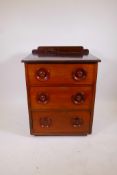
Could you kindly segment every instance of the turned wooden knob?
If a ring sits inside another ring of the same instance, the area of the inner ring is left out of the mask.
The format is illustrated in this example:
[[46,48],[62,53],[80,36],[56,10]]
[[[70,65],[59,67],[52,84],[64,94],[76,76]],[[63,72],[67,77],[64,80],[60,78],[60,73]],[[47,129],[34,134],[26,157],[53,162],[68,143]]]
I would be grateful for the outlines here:
[[76,117],[72,118],[72,119],[71,123],[72,121],[72,126],[75,127],[80,127],[80,126],[84,124],[82,123],[84,123],[82,118],[78,117]]
[[42,93],[41,93],[37,95],[37,102],[40,103],[44,104],[48,103],[49,99],[49,98],[48,94]]
[[48,80],[49,76],[49,72],[45,69],[44,68],[40,68],[40,69],[36,71],[36,79],[40,80],[41,81]]
[[75,70],[72,75],[74,80],[78,80],[77,81],[85,79],[87,75],[87,73],[84,69],[80,68],[76,70]]
[[84,92],[80,92],[72,96],[72,100],[74,104],[80,104],[85,102],[85,96]]
[[43,117],[41,118],[40,119],[40,125],[42,128],[46,128],[50,127],[52,123],[52,119],[47,117]]

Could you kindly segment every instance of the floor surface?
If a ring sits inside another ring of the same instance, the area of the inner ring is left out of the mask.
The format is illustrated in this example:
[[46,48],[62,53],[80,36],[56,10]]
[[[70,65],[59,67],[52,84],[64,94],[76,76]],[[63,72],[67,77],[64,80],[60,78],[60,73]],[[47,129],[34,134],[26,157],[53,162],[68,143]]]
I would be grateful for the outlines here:
[[97,101],[95,107],[95,111],[93,127],[93,131],[92,135],[84,136],[66,136],[68,137],[62,136],[42,137],[31,136],[29,133],[27,106],[22,104],[16,105],[11,104],[7,107],[3,105],[1,106],[0,119],[0,175],[78,175],[117,175],[117,103],[113,102]]

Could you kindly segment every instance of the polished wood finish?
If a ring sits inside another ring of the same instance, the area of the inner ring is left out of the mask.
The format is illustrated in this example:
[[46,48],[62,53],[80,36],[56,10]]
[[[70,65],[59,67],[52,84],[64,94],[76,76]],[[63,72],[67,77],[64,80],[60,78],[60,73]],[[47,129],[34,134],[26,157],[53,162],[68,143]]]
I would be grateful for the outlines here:
[[42,111],[40,112],[32,112],[32,117],[33,121],[32,132],[36,134],[34,135],[67,135],[79,135],[84,133],[88,133],[90,125],[90,112],[84,111],[55,111]]
[[[60,108],[59,109],[59,110],[70,109],[70,110],[75,109],[91,109],[92,93],[92,87],[88,86],[84,87],[85,86],[79,87],[73,87],[69,86],[71,87],[32,87],[31,86],[30,91],[31,109],[36,109],[38,110],[42,109],[44,110],[49,109],[51,110]],[[42,95],[42,100],[41,98]]]
[[[53,84],[54,85],[67,84],[71,85],[76,84],[94,84],[96,80],[95,77],[95,70],[97,65],[95,64],[28,64],[27,66],[28,72],[28,77],[30,86],[31,85],[48,86]],[[42,73],[43,75],[39,77],[39,71],[41,75]]]
[[[87,53],[89,55],[79,55],[82,51],[86,52],[82,46],[74,47],[55,47],[40,47],[29,56],[21,61],[25,63],[25,70],[27,91],[27,95],[29,114],[30,129],[30,133],[34,135],[86,135],[91,133],[92,131],[93,118],[95,97],[96,87],[97,71],[99,59]],[[79,56],[74,55],[76,54]]]

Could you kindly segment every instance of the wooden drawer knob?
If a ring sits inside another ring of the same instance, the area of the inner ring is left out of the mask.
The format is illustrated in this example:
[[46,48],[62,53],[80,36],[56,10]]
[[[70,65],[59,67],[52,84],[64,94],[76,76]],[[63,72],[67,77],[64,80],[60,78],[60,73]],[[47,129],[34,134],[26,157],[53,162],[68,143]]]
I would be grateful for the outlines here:
[[49,79],[49,73],[46,69],[42,68],[40,68],[40,69],[36,71],[36,79],[40,80],[41,81],[45,81]]
[[51,119],[47,117],[42,117],[44,118],[40,118],[40,125],[42,128],[46,128],[50,127],[52,123],[52,119]]
[[85,96],[84,92],[80,92],[72,96],[72,100],[74,104],[80,104],[85,102]]
[[72,126],[75,127],[81,127],[83,124],[84,123],[82,118],[78,117],[74,117],[73,119],[72,117]]
[[75,70],[72,75],[74,80],[75,80],[79,81],[85,79],[87,75],[87,73],[84,69],[80,68],[76,70]]
[[40,103],[44,104],[48,103],[49,99],[49,98],[48,94],[42,93],[41,93],[37,95],[37,102]]

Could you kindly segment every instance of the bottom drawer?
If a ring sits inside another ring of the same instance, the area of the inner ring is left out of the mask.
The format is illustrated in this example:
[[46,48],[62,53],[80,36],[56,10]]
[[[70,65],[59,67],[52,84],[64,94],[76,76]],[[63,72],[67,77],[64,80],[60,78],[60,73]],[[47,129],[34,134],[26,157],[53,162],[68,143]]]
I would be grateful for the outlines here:
[[90,117],[90,112],[84,111],[78,111],[62,112],[46,111],[40,112],[32,112],[32,134],[37,135],[84,135],[88,133],[89,133]]

